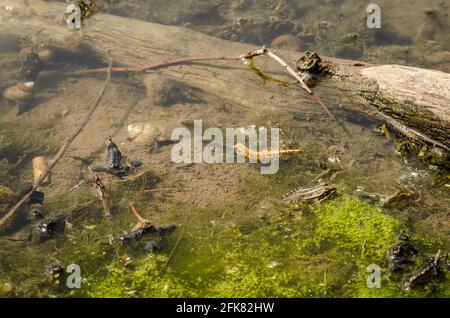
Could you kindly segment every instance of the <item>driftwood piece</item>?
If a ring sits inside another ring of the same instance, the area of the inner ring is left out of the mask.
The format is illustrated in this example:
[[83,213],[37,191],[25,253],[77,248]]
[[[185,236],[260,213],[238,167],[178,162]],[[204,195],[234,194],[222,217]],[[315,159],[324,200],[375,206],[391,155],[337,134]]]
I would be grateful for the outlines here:
[[438,71],[397,65],[381,65],[362,69],[361,74],[367,78],[376,81],[382,91],[391,98],[401,102],[406,102],[411,101],[427,109],[437,117],[441,118],[446,121],[450,121],[450,74]]
[[386,114],[393,117],[401,122],[406,126],[414,129],[438,141],[437,145],[444,144],[447,150],[450,145],[450,74],[438,71],[395,65],[384,65],[365,68],[361,70],[361,75],[365,78],[375,82],[377,86],[374,91],[367,90],[362,94],[381,111]]

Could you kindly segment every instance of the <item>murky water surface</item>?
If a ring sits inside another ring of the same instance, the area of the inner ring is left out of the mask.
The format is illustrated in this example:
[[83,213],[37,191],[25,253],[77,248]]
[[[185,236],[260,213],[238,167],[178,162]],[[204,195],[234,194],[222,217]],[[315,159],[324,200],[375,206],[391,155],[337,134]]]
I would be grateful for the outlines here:
[[[257,110],[226,96],[206,92],[192,84],[187,66],[183,78],[159,71],[152,79],[150,92],[141,75],[114,76],[102,101],[89,123],[54,169],[46,185],[39,188],[45,195],[44,204],[25,206],[0,228],[0,296],[13,297],[117,296],[124,297],[209,297],[218,296],[241,297],[449,297],[449,273],[422,286],[406,290],[403,285],[426,266],[426,258],[450,251],[450,219],[449,166],[420,161],[416,156],[398,154],[399,137],[379,130],[384,121],[342,87],[338,80],[323,80],[314,88],[336,117],[334,122],[314,101],[306,102],[305,93],[296,87],[262,79],[249,69],[242,67],[242,79],[250,79],[257,90],[273,93],[273,108]],[[404,64],[450,72],[449,1],[376,1],[382,8],[382,28],[375,32],[368,31],[364,24],[365,6],[361,1],[246,1],[105,1],[99,11],[162,24],[182,26],[225,39],[259,45],[265,44],[294,51],[312,50],[326,56],[363,60],[368,62]],[[83,118],[96,97],[104,79],[103,75],[49,76],[44,80],[36,79],[35,94],[27,106],[4,98],[0,99],[0,216],[4,216],[33,180],[33,169],[37,169],[36,157],[51,158]],[[172,129],[184,125],[189,128],[195,119],[202,119],[205,127],[246,127],[250,125],[280,128],[282,149],[301,149],[299,153],[281,158],[279,172],[273,175],[261,175],[258,164],[174,164],[170,160],[172,146],[168,141]],[[43,72],[68,73],[83,69],[101,67],[106,64],[88,52],[74,53],[31,39],[0,32],[0,87],[3,91],[23,81],[23,62],[33,49],[41,56]],[[90,178],[87,167],[104,166],[108,135],[130,160],[140,160],[144,165],[122,178],[99,172],[111,217],[106,216],[96,188],[82,181]],[[177,224],[177,229],[151,253],[140,246],[122,246],[115,238],[122,233],[130,231],[137,221],[129,206],[132,202],[141,215],[158,226]],[[417,255],[398,272],[390,272],[389,252],[403,230],[417,250]],[[282,196],[299,187],[320,189],[325,182],[336,190],[336,195],[297,204],[284,202]],[[36,228],[40,221],[37,209],[47,218],[66,213],[65,230],[42,243],[37,239]],[[158,147],[154,137],[140,142],[130,140],[129,125],[142,123],[159,127]],[[81,288],[67,289],[65,268],[71,264],[79,264],[83,278]],[[367,288],[368,268],[372,263],[380,267],[382,288]],[[298,107],[282,102],[284,98],[299,98]]]

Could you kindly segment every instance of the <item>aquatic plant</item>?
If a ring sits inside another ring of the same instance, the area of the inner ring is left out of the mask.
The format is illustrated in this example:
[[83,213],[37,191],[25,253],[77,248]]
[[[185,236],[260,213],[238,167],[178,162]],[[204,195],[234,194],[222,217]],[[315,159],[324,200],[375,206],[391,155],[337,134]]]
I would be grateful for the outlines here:
[[[220,224],[213,237],[205,233],[203,224],[190,230],[199,231],[195,240],[184,240],[181,248],[188,248],[189,244],[195,242],[195,252],[180,251],[181,255],[177,256],[177,265],[164,268],[164,264],[168,257],[151,255],[137,261],[130,269],[124,268],[120,261],[113,261],[108,267],[111,274],[90,279],[90,296],[139,296],[162,297],[172,296],[219,297],[302,297],[339,295],[345,291],[339,286],[346,279],[351,286],[358,286],[367,282],[356,279],[366,273],[367,266],[373,262],[384,264],[386,250],[396,239],[400,223],[378,208],[350,197],[343,197],[321,205],[316,205],[299,210],[289,208],[276,212],[265,221],[258,220],[253,217],[241,225],[231,227]],[[221,237],[231,238],[231,243],[221,243]],[[205,264],[199,261],[199,257],[205,261],[215,259],[214,263]],[[200,215],[211,215],[212,211],[202,211]],[[228,211],[234,207],[223,207]]]

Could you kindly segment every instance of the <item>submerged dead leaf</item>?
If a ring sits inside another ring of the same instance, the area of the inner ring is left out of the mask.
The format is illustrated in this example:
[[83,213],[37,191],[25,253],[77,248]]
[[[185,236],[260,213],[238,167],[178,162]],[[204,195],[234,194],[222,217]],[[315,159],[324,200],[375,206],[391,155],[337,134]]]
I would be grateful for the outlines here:
[[385,121],[383,124],[377,127],[378,130],[382,133],[383,133],[386,138],[390,140],[391,139],[391,135],[387,124]]

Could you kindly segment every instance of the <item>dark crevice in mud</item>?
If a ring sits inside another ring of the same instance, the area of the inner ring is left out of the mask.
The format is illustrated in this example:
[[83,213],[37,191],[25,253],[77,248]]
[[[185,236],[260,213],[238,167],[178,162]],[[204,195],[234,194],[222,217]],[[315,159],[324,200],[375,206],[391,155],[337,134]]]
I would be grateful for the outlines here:
[[80,45],[82,46],[78,46],[76,50],[70,49],[61,48],[57,47],[53,49],[53,55],[52,62],[54,63],[47,65],[50,70],[52,65],[55,69],[59,69],[61,64],[66,65],[91,68],[105,67],[108,65],[107,62],[101,59],[94,50],[86,46]]
[[359,111],[344,106],[340,106],[342,107],[339,107],[339,117],[345,119],[345,121],[368,129],[373,129],[381,123],[383,121],[380,119],[378,119],[371,115],[365,112]]

